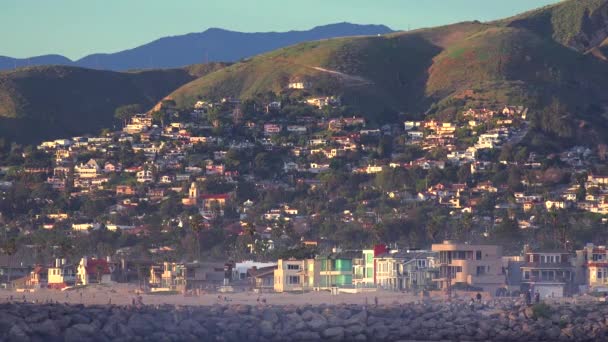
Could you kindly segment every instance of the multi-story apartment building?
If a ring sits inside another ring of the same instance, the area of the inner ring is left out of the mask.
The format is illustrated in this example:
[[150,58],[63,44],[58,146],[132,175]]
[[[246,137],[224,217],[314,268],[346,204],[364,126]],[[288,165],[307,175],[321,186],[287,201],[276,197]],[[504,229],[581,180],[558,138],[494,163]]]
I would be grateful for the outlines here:
[[446,290],[450,289],[454,286],[459,286],[466,285],[482,289],[494,295],[498,289],[504,288],[505,281],[505,277],[502,266],[502,247],[495,245],[471,245],[463,243],[456,243],[449,241],[445,241],[441,244],[432,244],[432,251],[439,253],[439,257],[437,261],[439,268],[439,275],[435,280],[440,288]]
[[586,284],[591,291],[608,291],[608,248],[605,246],[596,246],[592,244],[588,244],[581,250],[577,251],[577,256],[576,263],[579,271],[576,276],[578,282],[581,283]]
[[335,287],[352,287],[353,283],[353,266],[352,257],[344,254],[333,254],[326,256],[318,257],[315,259],[304,259],[300,260],[292,259],[287,260],[279,259],[277,268],[274,272],[274,288],[275,292],[292,292],[329,289]]
[[352,260],[353,264],[353,285],[358,288],[375,287],[375,270],[374,249],[367,249],[362,251],[362,258],[355,258]]
[[527,249],[524,252],[524,262],[521,268],[522,279],[521,284],[522,291],[531,291],[534,293],[538,292],[541,297],[562,297],[576,292],[574,258],[570,253],[563,251],[534,251]]
[[339,253],[324,257],[319,257],[314,260],[316,269],[319,271],[315,273],[314,287],[320,289],[325,289],[333,287],[351,287],[353,284],[353,260],[352,256],[343,253]]
[[375,256],[376,274],[376,286],[382,288],[392,290],[400,290],[424,288],[428,288],[433,286],[432,280],[435,276],[435,253],[429,251],[407,250],[402,251],[396,251]]
[[301,260],[291,259],[287,260],[279,259],[277,267],[274,271],[274,292],[292,292],[303,291],[311,289],[314,287],[314,282],[315,264],[314,259],[305,259]]

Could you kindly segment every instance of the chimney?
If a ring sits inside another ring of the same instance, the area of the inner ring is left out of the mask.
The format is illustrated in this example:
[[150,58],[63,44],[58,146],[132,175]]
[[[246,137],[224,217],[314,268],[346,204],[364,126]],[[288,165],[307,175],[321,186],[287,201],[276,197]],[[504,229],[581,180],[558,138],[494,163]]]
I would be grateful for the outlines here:
[[62,266],[66,265],[66,259],[64,258],[61,259],[61,264]]
[[59,268],[61,265],[61,260],[58,258],[56,258],[55,263],[55,268]]
[[87,267],[87,261],[88,261],[86,256],[85,255],[82,259],[82,261],[81,261],[84,267]]

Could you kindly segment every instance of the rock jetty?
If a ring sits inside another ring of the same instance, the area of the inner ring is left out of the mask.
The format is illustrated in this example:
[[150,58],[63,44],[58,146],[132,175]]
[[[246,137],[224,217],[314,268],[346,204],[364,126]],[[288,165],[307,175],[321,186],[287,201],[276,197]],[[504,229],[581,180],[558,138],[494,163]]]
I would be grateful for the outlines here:
[[514,304],[470,307],[466,304],[437,303],[371,306],[351,305],[291,306],[257,306],[235,305],[197,306],[92,306],[52,304],[0,303],[0,341],[250,341],[312,341],[316,340],[339,341],[567,341],[608,341],[608,305],[600,303],[584,304],[527,306]]

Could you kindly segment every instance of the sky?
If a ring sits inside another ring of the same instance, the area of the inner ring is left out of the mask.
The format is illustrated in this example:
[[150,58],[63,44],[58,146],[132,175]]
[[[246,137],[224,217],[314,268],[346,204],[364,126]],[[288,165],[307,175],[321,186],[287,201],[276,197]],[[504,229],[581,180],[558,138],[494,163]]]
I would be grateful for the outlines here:
[[395,30],[401,30],[435,26],[470,20],[488,21],[505,17],[556,2],[556,0],[169,0],[0,0],[0,55],[22,58],[46,54],[60,54],[75,60],[91,53],[106,52],[115,52],[135,47],[162,37],[202,31],[212,27],[247,32],[306,30],[319,25],[341,22],[349,22],[361,24],[384,24]]

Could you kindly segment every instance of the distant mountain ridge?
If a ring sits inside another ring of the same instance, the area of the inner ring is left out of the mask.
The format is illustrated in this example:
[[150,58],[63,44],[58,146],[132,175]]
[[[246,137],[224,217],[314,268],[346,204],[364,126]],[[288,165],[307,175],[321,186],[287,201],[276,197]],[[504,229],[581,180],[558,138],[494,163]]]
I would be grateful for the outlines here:
[[225,62],[232,62],[287,46],[307,41],[349,36],[372,35],[383,34],[394,32],[389,28],[382,25],[362,25],[347,23],[339,23],[316,27],[310,30],[300,31],[247,33],[232,31],[216,28],[211,28],[203,32],[161,38],[146,44],[130,49],[114,53],[99,53],[90,55],[75,61],[59,55],[47,55],[20,59],[0,56],[0,70],[10,70],[20,67],[43,65],[64,65],[106,70],[121,71],[139,69],[172,68],[182,67],[187,65],[218,61]]

